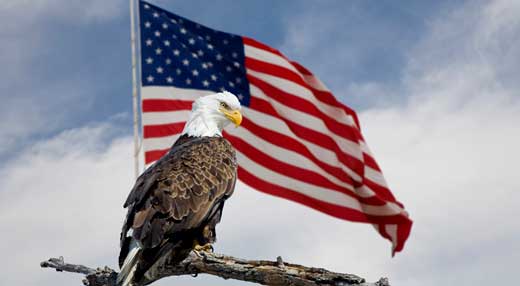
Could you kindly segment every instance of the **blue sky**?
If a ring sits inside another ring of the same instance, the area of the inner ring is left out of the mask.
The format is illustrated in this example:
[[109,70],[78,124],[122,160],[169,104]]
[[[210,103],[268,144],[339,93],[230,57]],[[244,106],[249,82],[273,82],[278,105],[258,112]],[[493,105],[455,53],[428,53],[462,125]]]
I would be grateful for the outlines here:
[[[220,30],[250,36],[277,48],[313,71],[341,100],[358,111],[365,136],[396,196],[405,204],[415,223],[405,251],[390,259],[388,243],[369,226],[340,221],[293,203],[261,194],[241,184],[227,206],[219,232],[218,251],[248,258],[273,259],[279,255],[290,261],[358,274],[372,281],[386,275],[394,285],[432,285],[447,284],[470,285],[505,284],[513,280],[519,255],[520,225],[518,219],[519,184],[516,171],[519,159],[520,93],[520,6],[518,1],[496,0],[492,1],[198,1],[149,1],[175,13]],[[4,228],[0,251],[14,260],[0,262],[1,267],[11,273],[5,283],[19,285],[47,285],[81,283],[78,276],[37,269],[39,261],[51,256],[62,255],[71,262],[115,266],[119,231],[124,215],[121,205],[133,183],[129,14],[127,1],[1,0],[0,5],[0,64],[3,68],[0,72],[0,158],[5,163],[0,166],[0,223]],[[244,285],[236,282],[204,277],[167,279],[157,285],[169,285],[182,280],[183,285]]]

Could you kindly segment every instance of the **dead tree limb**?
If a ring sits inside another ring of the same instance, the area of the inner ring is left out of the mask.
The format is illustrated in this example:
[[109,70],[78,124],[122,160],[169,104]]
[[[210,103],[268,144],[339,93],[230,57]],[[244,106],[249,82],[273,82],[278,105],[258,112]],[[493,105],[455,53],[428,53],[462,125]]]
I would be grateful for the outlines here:
[[[218,276],[227,279],[234,279],[258,283],[263,285],[284,286],[340,286],[347,285],[370,286],[389,286],[388,281],[385,277],[374,283],[367,283],[364,279],[352,274],[347,274],[332,272],[322,268],[306,267],[301,265],[286,263],[279,256],[276,261],[252,260],[246,260],[225,255],[208,252],[192,252],[185,260],[176,265],[166,264],[159,268],[152,279],[143,281],[143,285],[149,284],[159,279],[170,276],[189,275],[195,276],[202,273]],[[53,268],[57,271],[74,272],[86,275],[83,284],[90,286],[116,286],[117,272],[107,267],[95,269],[80,265],[65,263],[62,257],[50,259],[41,263],[41,267]]]

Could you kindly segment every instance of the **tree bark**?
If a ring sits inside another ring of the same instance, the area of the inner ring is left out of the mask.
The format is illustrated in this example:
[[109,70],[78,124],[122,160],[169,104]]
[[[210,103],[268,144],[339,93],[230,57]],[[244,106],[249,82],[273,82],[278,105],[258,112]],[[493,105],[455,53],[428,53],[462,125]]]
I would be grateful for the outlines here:
[[[265,285],[280,286],[344,286],[348,285],[371,286],[390,286],[388,281],[385,277],[374,283],[368,283],[362,278],[355,275],[332,272],[322,268],[308,267],[296,264],[286,263],[279,256],[276,261],[254,260],[247,260],[210,252],[201,251],[192,253],[183,261],[177,265],[166,264],[159,268],[152,279],[145,279],[142,285],[147,285],[159,279],[170,276],[189,275],[195,276],[202,273],[218,276],[227,279],[234,279],[252,282]],[[116,286],[117,272],[107,267],[95,269],[80,265],[65,263],[62,257],[40,262],[41,267],[53,268],[57,271],[74,272],[87,275],[83,281],[84,285],[93,286]]]

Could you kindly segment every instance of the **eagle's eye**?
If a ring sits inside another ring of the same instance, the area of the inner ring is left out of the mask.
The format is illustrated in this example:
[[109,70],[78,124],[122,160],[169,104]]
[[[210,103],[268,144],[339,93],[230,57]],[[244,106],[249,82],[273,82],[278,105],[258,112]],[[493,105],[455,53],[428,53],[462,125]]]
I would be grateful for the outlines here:
[[228,103],[227,105],[225,102],[220,102],[220,106],[225,109],[229,109]]

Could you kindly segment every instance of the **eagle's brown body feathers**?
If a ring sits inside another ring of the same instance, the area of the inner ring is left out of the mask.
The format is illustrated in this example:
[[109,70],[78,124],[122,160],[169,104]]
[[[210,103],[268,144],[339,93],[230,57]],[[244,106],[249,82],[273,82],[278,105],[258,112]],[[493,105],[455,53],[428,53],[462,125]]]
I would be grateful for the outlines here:
[[[170,260],[179,261],[185,258],[192,249],[194,244],[204,245],[215,241],[215,226],[220,220],[224,202],[233,192],[236,180],[237,165],[234,149],[228,141],[220,136],[210,137],[190,137],[184,134],[173,146],[168,154],[164,156],[138,178],[124,205],[129,211],[121,233],[121,251],[119,261],[121,267],[129,251],[130,241],[136,241],[140,248],[134,279],[139,280],[156,262],[166,257]],[[126,234],[132,229],[131,237]]]

